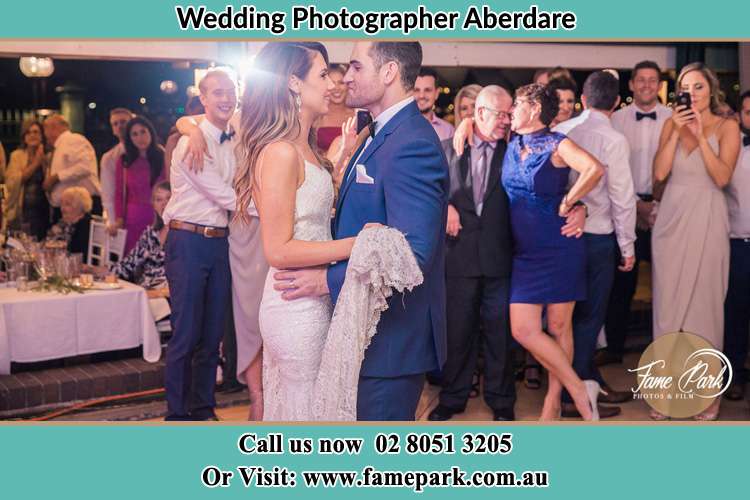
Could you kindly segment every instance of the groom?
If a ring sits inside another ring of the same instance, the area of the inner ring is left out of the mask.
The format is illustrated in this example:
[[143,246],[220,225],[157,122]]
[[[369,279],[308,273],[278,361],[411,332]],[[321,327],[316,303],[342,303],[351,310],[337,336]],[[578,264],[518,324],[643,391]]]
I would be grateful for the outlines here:
[[[366,352],[360,374],[357,409],[358,420],[414,420],[426,372],[441,368],[446,356],[444,237],[448,192],[448,167],[439,140],[430,123],[423,118],[412,96],[415,81],[421,66],[422,52],[419,42],[356,42],[344,81],[348,85],[347,107],[368,109],[374,118],[369,137],[353,154],[342,181],[333,229],[335,238],[355,237],[367,222],[377,222],[397,229],[404,234],[424,275],[424,283],[405,295],[395,294],[389,302],[389,309],[382,314],[377,332]],[[340,261],[326,268],[280,272],[275,275],[277,290],[284,290],[284,299],[330,294],[335,303],[344,282],[348,261]]]

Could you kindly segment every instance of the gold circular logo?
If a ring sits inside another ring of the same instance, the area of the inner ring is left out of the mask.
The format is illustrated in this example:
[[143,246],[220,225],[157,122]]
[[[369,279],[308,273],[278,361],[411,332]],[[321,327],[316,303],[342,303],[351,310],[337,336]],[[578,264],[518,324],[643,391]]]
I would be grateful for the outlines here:
[[700,413],[708,408],[728,387],[732,378],[732,367],[725,355],[700,336],[685,332],[677,332],[661,336],[652,342],[642,355],[637,368],[628,371],[636,373],[637,383],[633,389],[635,399],[645,400],[652,408],[666,416],[677,418],[687,418]]

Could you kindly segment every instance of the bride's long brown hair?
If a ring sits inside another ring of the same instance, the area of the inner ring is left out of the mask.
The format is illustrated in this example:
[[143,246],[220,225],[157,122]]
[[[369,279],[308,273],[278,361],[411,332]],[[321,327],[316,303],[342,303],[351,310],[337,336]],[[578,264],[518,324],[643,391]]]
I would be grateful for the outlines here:
[[[246,79],[241,105],[241,135],[242,161],[238,162],[238,166],[234,180],[234,187],[237,194],[237,210],[234,216],[247,223],[249,219],[247,209],[252,199],[254,177],[260,154],[267,145],[280,140],[295,141],[301,132],[298,106],[295,100],[295,96],[289,88],[289,80],[293,74],[301,80],[305,80],[311,68],[316,53],[321,54],[327,66],[329,63],[328,54],[324,46],[317,42],[268,42],[255,58],[253,70]],[[330,164],[316,146],[316,136],[315,129],[311,128],[308,140],[317,160],[324,165]]]

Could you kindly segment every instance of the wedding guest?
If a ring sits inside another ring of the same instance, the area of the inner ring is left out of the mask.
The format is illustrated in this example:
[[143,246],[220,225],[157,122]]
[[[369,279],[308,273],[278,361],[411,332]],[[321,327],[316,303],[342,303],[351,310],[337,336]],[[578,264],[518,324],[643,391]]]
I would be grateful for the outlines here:
[[543,68],[535,71],[532,81],[537,84],[548,85],[552,80],[560,78],[575,81],[571,73],[568,69],[559,66],[552,68]]
[[477,84],[470,84],[461,88],[456,95],[454,101],[454,123],[458,124],[466,118],[470,118],[474,116],[475,110],[475,105],[476,97],[483,88]]
[[49,166],[51,155],[46,148],[46,143],[41,122],[34,120],[24,122],[21,131],[21,146],[11,154],[9,163],[5,173],[6,197],[4,201],[4,224],[13,229],[21,229],[40,240],[44,238],[49,228],[50,210],[48,201],[43,187],[44,175]]
[[52,239],[66,240],[67,244],[67,252],[72,253],[81,253],[83,257],[83,263],[87,261],[92,207],[93,206],[92,197],[86,189],[81,187],[68,187],[60,195],[61,219],[49,230],[48,237]]
[[226,312],[231,290],[228,239],[228,211],[236,208],[236,197],[232,184],[235,165],[235,132],[229,124],[237,104],[236,83],[225,70],[216,69],[208,71],[199,84],[201,99],[206,111],[205,119],[198,125],[208,149],[201,171],[192,170],[185,161],[189,138],[181,138],[174,153],[171,171],[172,195],[163,215],[164,221],[170,228],[166,242],[166,271],[172,303],[171,320],[173,335],[168,344],[165,377],[168,412],[166,420],[216,420],[214,392],[219,355],[219,345],[224,332]]
[[451,124],[437,116],[434,111],[434,107],[440,93],[440,87],[438,87],[438,77],[436,72],[432,69],[422,67],[415,83],[414,92],[414,97],[418,107],[423,116],[430,122],[441,141],[451,138],[454,132],[454,128]]
[[130,252],[113,267],[112,271],[123,279],[135,283],[148,290],[162,288],[166,288],[165,258],[164,245],[170,228],[165,225],[162,216],[171,195],[171,188],[168,181],[161,181],[154,186],[151,199],[153,210],[155,215],[151,224],[147,226]]
[[557,114],[550,125],[551,129],[555,127],[559,124],[573,118],[575,111],[575,105],[577,96],[578,88],[574,80],[560,77],[549,80],[548,86],[556,92],[559,100],[558,106],[559,110]]
[[651,262],[651,231],[654,219],[653,184],[653,162],[659,143],[659,136],[664,123],[671,115],[671,110],[659,102],[658,95],[661,73],[659,66],[651,61],[641,61],[634,66],[628,86],[633,94],[633,103],[615,112],[611,117],[612,126],[627,138],[630,148],[630,166],[636,194],[638,198],[636,202],[637,211],[635,252],[636,262],[632,270],[628,271],[617,269],[608,307],[605,327],[607,347],[596,354],[596,364],[621,363],[624,353],[626,335],[630,319],[631,303],[637,287],[639,263],[643,261]]
[[[176,125],[169,131],[168,137],[165,143],[165,166],[169,167],[172,163],[172,158],[173,152],[176,147],[181,135]],[[190,96],[184,108],[185,113],[184,116],[189,116],[202,115],[205,111],[203,105],[201,104],[199,96]]]
[[[573,341],[574,349],[573,366],[580,379],[598,379],[610,399],[605,402],[621,402],[628,399],[633,392],[617,392],[608,387],[594,369],[593,362],[598,334],[604,324],[609,296],[613,282],[618,248],[620,256],[619,269],[625,271],[632,269],[635,261],[634,251],[636,210],[636,202],[629,162],[630,151],[626,138],[611,126],[610,116],[619,103],[619,81],[610,72],[596,71],[589,75],[585,82],[581,99],[585,109],[589,112],[585,121],[576,126],[568,133],[568,137],[594,157],[605,167],[604,177],[582,200],[588,209],[583,238],[585,245],[587,298],[576,303],[573,315]],[[563,417],[579,416],[566,392],[563,397]],[[599,407],[599,413],[602,418],[614,416],[620,413],[620,407]],[[571,181],[577,178],[577,173],[571,172]]]
[[729,213],[730,233],[730,261],[729,280],[725,308],[724,349],[733,369],[733,380],[726,394],[728,400],[741,400],[745,395],[745,387],[747,380],[747,370],[745,366],[748,355],[748,338],[750,334],[750,91],[746,91],[740,97],[740,110],[741,148],[731,182],[725,189]]
[[[563,387],[568,389],[579,412],[585,420],[599,419],[596,403],[600,386],[594,381],[582,381],[572,368],[573,342],[572,319],[575,302],[586,298],[585,243],[582,239],[567,238],[560,233],[566,217],[577,202],[595,187],[605,170],[597,160],[562,134],[548,131],[549,125],[558,113],[558,99],[555,91],[544,85],[531,84],[517,90],[511,126],[516,134],[509,143],[503,164],[502,181],[508,195],[514,246],[510,292],[510,309],[511,327],[514,338],[549,370],[549,385],[540,420],[552,420],[560,417],[560,398]],[[576,182],[566,193],[570,167],[581,173]],[[542,329],[542,311],[546,307],[549,337]]]
[[4,177],[6,166],[6,155],[4,147],[1,141],[0,144],[0,182],[4,182]]
[[510,114],[513,98],[503,87],[489,85],[477,95],[473,126],[474,144],[466,148],[462,155],[456,155],[451,140],[444,141],[443,145],[450,171],[451,184],[448,212],[446,255],[447,325],[448,355],[442,371],[442,386],[438,405],[429,415],[428,420],[443,421],[464,410],[472,388],[472,379],[481,342],[484,354],[484,399],[493,412],[493,419],[500,421],[514,420],[515,387],[510,355],[510,337],[508,305],[512,247],[507,195],[499,182],[506,145],[505,138],[510,127]]
[[546,85],[549,83],[549,76],[550,68],[541,68],[536,70],[532,79],[532,82],[537,84]]
[[125,108],[114,108],[110,111],[109,122],[111,127],[112,135],[119,141],[115,145],[103,154],[100,161],[100,179],[102,194],[102,201],[104,212],[111,234],[116,234],[115,215],[116,170],[116,166],[119,159],[125,152],[125,137],[127,122],[135,116],[131,111]]
[[321,118],[317,125],[317,144],[319,149],[323,152],[328,152],[331,145],[334,140],[341,135],[344,122],[355,115],[354,109],[347,107],[345,103],[347,92],[347,87],[343,80],[347,68],[342,65],[330,65],[328,69],[328,74],[334,84],[334,87],[329,94],[330,99],[329,104],[329,112]]
[[562,79],[570,81],[576,81],[573,77],[571,72],[566,68],[560,66],[556,66],[547,72],[548,80],[547,84],[553,80],[558,79]]
[[[724,319],[724,304],[728,283],[730,248],[729,242],[730,230],[726,199],[722,190],[730,183],[740,148],[740,131],[737,122],[717,115],[722,99],[718,78],[702,62],[685,65],[677,79],[677,91],[690,93],[692,107],[675,106],[671,119],[664,123],[654,161],[654,183],[666,182],[652,234],[653,288],[653,325],[655,338],[672,332],[685,331],[700,335],[717,349],[723,349]],[[717,420],[721,398],[716,398],[709,408],[694,417],[698,420]],[[658,420],[666,418],[654,410],[650,416]]]
[[81,187],[87,190],[92,198],[92,213],[96,215],[102,215],[101,189],[98,177],[96,156],[93,146],[83,135],[71,132],[69,124],[63,116],[58,114],[52,114],[43,123],[44,132],[48,144],[54,148],[49,174],[45,178],[43,185],[44,189],[49,193],[49,201],[53,208],[53,222],[58,221],[61,215],[60,207],[62,191],[70,187]]
[[153,209],[151,203],[151,195],[154,185],[164,178],[164,151],[158,141],[154,127],[149,120],[140,115],[128,121],[125,132],[125,152],[117,161],[115,181],[115,227],[127,229],[125,252],[129,252],[133,248],[143,232],[153,218]]

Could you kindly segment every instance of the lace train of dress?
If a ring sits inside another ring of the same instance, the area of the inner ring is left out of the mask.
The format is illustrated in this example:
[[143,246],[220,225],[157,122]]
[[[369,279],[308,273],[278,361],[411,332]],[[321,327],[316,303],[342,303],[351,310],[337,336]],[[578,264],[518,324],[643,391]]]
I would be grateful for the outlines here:
[[357,417],[357,402],[359,375],[365,352],[375,334],[382,312],[388,309],[388,300],[395,292],[410,291],[423,282],[423,276],[409,244],[403,234],[392,228],[368,228],[358,235],[348,265],[344,284],[338,299],[326,341],[313,394],[312,419],[318,421],[354,421]]

